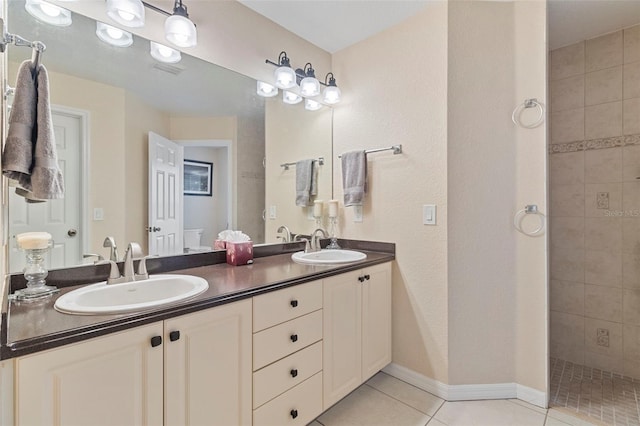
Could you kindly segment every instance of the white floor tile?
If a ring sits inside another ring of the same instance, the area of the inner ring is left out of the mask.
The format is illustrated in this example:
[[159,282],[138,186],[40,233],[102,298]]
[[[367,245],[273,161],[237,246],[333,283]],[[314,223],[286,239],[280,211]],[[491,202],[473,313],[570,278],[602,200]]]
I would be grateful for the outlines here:
[[317,419],[323,426],[388,426],[392,425],[413,426],[424,426],[429,421],[430,417],[368,386],[361,386]]
[[548,417],[561,421],[569,425],[574,426],[596,426],[603,425],[606,423],[602,423],[596,420],[588,420],[579,414],[575,413],[571,413],[555,408],[550,408],[548,412]]
[[387,374],[380,372],[370,379],[366,384],[412,407],[421,412],[432,416],[440,407],[444,402],[444,400]]
[[504,400],[488,400],[484,401],[467,401],[445,402],[442,407],[433,418],[449,426],[543,426],[545,421],[545,415],[517,404]]
[[427,425],[430,426],[448,426],[434,418],[432,418]]
[[321,423],[318,422],[318,421],[314,421],[308,425],[306,426],[322,426]]
[[552,417],[547,417],[545,424],[545,426],[571,426],[571,424],[563,422],[563,421],[556,419]]
[[533,410],[546,415],[547,411],[547,409],[534,405],[518,399],[509,399],[508,401],[522,406]]

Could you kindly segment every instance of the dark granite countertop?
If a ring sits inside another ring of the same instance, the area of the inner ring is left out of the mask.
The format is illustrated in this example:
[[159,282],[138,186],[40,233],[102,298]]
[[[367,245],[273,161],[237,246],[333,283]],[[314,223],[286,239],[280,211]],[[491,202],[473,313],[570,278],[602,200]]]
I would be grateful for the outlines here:
[[59,296],[80,287],[76,285],[49,283],[60,286],[60,293],[40,302],[4,302],[0,335],[0,360],[28,354],[107,334],[228,303],[283,288],[389,261],[395,259],[395,245],[386,243],[370,243],[357,241],[343,240],[347,246],[367,253],[367,258],[361,261],[340,265],[304,265],[291,261],[291,249],[274,252],[273,247],[262,251],[263,257],[257,254],[252,265],[231,266],[221,262],[220,256],[210,257],[212,263],[194,267],[191,255],[173,257],[170,266],[156,267],[156,271],[199,276],[207,280],[209,284],[208,290],[193,298],[168,306],[163,306],[139,312],[115,315],[75,315],[60,313],[52,307]]

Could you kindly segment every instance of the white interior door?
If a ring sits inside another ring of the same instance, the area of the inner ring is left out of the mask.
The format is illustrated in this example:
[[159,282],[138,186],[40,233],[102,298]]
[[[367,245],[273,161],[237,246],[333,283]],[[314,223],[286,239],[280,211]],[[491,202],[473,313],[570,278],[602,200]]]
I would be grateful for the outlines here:
[[153,132],[149,132],[149,237],[148,242],[150,255],[162,255],[183,254],[183,214],[182,210],[183,200],[183,147]]
[[44,231],[51,233],[55,245],[47,257],[48,268],[61,268],[66,266],[80,264],[82,260],[82,242],[84,229],[81,229],[82,219],[81,178],[82,120],[81,116],[53,109],[52,114],[59,166],[62,172],[65,186],[65,195],[63,199],[48,200],[42,203],[27,203],[24,198],[15,194],[14,188],[9,187],[9,219],[10,245],[9,264],[10,272],[21,272],[25,265],[25,255],[16,248],[15,235],[25,232]]

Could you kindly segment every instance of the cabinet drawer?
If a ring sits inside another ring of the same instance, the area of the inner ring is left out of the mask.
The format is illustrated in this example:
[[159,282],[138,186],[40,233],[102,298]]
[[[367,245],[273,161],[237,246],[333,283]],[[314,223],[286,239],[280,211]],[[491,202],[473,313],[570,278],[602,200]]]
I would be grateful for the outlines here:
[[318,281],[287,288],[253,298],[253,331],[256,332],[273,326],[320,309],[322,306],[322,283]]
[[266,404],[254,411],[253,418],[253,426],[271,425],[275,426],[296,425],[306,425],[310,422],[322,412],[322,373],[318,373],[310,378]]
[[259,369],[265,366],[322,339],[322,309],[287,322],[259,332],[253,335],[253,367],[254,371]]
[[257,408],[265,403],[322,370],[322,342],[318,342],[306,348],[282,359],[258,371],[253,374],[253,407]]

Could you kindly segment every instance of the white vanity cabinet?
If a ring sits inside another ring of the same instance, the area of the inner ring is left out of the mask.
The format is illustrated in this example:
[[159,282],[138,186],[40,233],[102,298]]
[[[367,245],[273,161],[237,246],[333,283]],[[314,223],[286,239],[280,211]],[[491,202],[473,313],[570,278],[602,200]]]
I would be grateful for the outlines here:
[[18,358],[16,362],[16,425],[56,424],[61,425],[251,425],[251,299],[233,303],[64,347]]
[[290,287],[253,298],[253,408],[253,426],[263,426],[306,425],[322,412],[322,281],[316,281]]
[[323,359],[323,409],[326,410],[391,362],[391,263],[384,263],[361,270],[326,278],[323,287],[324,304],[323,309],[324,318]]

